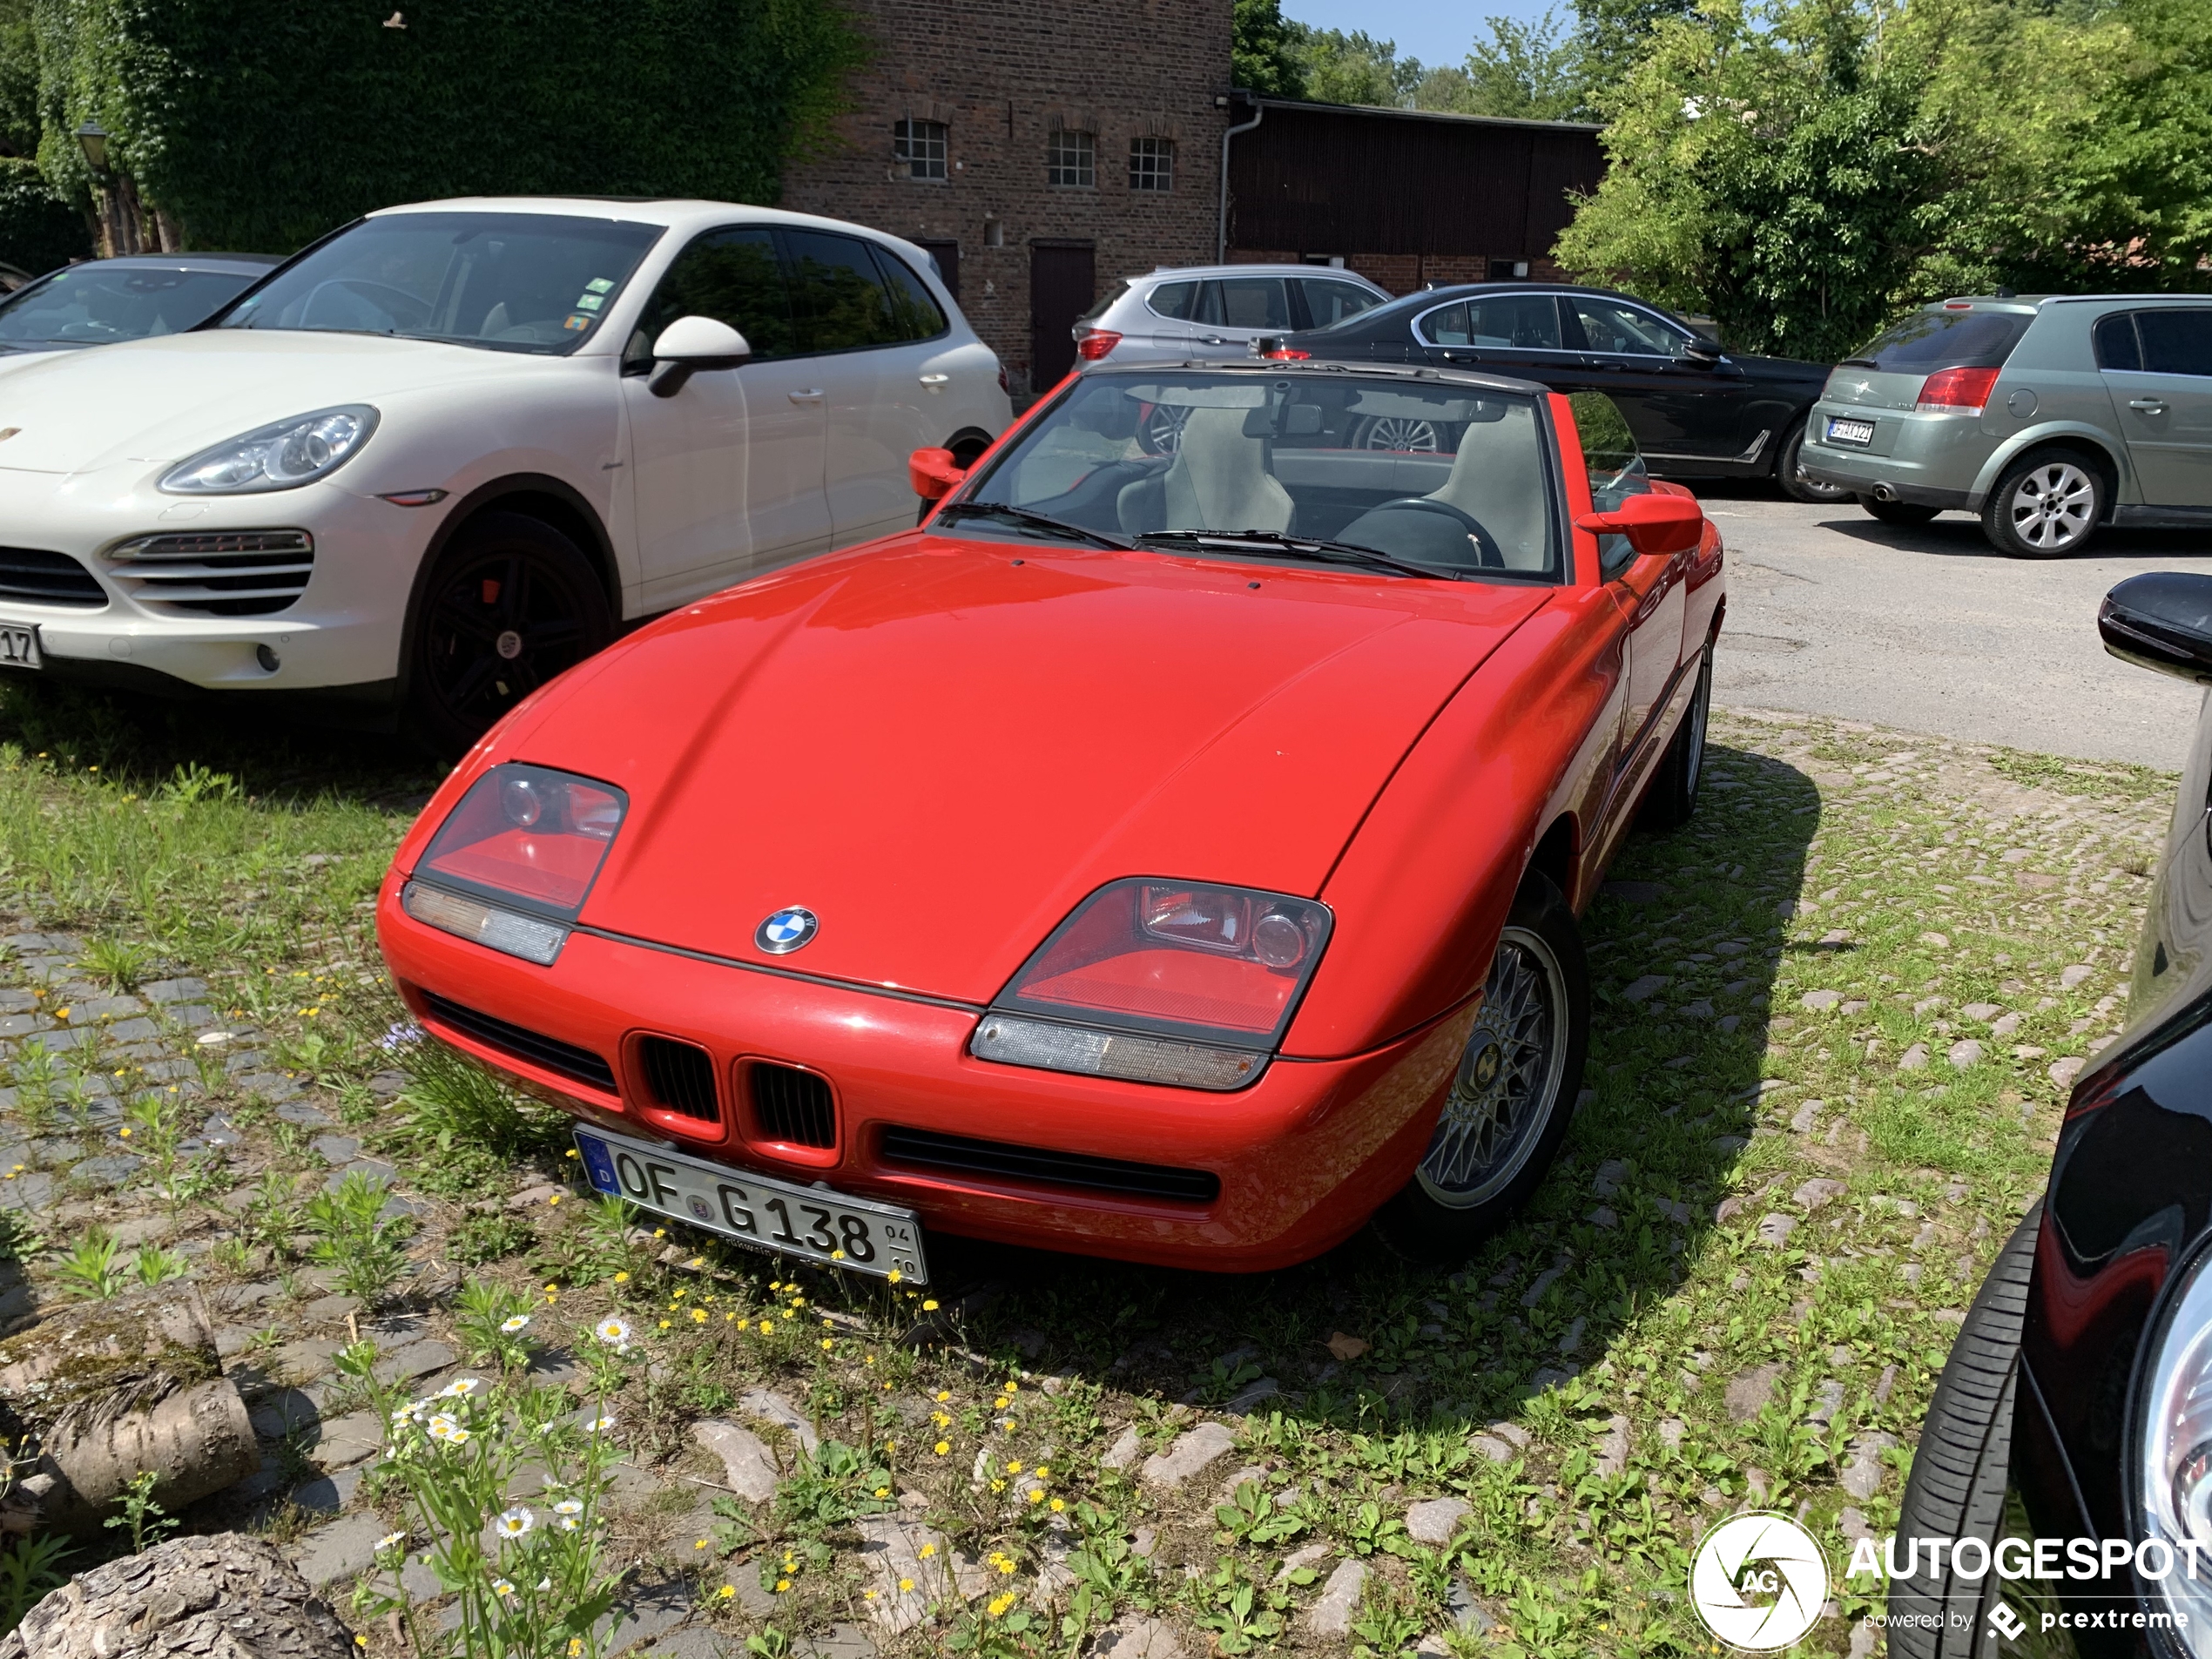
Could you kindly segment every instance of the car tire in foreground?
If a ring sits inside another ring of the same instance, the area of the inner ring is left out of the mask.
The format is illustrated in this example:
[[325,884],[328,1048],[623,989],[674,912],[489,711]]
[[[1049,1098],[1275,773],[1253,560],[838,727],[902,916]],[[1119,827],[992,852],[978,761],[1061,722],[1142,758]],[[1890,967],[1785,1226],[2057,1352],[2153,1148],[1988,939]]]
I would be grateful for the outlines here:
[[575,542],[537,518],[494,510],[466,525],[443,550],[421,590],[412,631],[406,718],[409,732],[443,755],[463,750],[524,696],[607,645],[614,634],[605,589]]
[[1639,817],[1642,826],[1663,832],[1687,822],[1694,813],[1702,778],[1710,705],[1713,642],[1710,640],[1698,664],[1692,697],[1648,790]]
[[1858,498],[1859,505],[1872,516],[1886,523],[1906,526],[1925,524],[1933,520],[1942,509],[1926,504],[1898,501],[1881,501],[1871,496],[1861,495]]
[[2038,558],[2065,556],[2086,550],[2096,538],[2105,513],[2108,490],[2103,469],[2086,455],[2068,449],[2046,449],[2015,460],[2003,472],[1984,503],[1982,516],[1985,536],[1993,548],[2012,556]]
[[1806,422],[1799,421],[1785,436],[1777,455],[1775,472],[1777,482],[1789,498],[1805,503],[1837,504],[1851,499],[1852,492],[1842,487],[1822,483],[1803,475],[1800,469],[1800,453],[1806,436]]
[[[2039,1200],[2005,1244],[1970,1308],[1950,1352],[1922,1428],[1895,1530],[1898,1537],[1979,1538],[1990,1544],[1998,1535],[2006,1490],[2021,1334],[2043,1206]],[[1888,1588],[1889,1649],[1893,1659],[1967,1659],[1982,1649],[1988,1601],[2000,1590],[2000,1576],[1993,1571],[1972,1579],[1957,1576],[1946,1558],[1942,1571],[1893,1580]],[[1898,1615],[1932,1615],[1926,1629]]]
[[1486,981],[1483,1000],[1426,1152],[1410,1182],[1374,1216],[1373,1227],[1386,1246],[1405,1258],[1432,1263],[1458,1262],[1521,1206],[1552,1163],[1570,1123],[1587,1055],[1590,1015],[1587,961],[1572,910],[1553,881],[1532,871],[1514,899]]

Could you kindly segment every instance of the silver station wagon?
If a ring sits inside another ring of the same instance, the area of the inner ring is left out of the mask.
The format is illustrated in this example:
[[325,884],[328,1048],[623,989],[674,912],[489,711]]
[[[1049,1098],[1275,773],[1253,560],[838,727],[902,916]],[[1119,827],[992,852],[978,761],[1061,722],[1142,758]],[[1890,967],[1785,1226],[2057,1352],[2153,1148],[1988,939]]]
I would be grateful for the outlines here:
[[1851,490],[1874,516],[1895,523],[1924,523],[1946,509],[1978,513],[1988,541],[2001,552],[2021,557],[2058,556],[2084,550],[2104,526],[2212,526],[2212,306],[2203,295],[1962,297],[1932,305],[1897,323],[1836,368],[1810,415],[1800,464],[1811,479]]

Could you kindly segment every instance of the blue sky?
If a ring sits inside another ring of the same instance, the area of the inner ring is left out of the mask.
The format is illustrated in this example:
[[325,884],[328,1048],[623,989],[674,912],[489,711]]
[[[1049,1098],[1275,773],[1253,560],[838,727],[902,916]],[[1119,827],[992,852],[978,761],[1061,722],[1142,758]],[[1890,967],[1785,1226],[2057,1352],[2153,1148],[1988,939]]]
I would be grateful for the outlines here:
[[[1544,0],[1476,0],[1476,3],[1447,3],[1445,0],[1284,0],[1283,13],[1311,25],[1350,30],[1363,30],[1376,38],[1395,40],[1400,55],[1416,57],[1427,65],[1456,65],[1463,59],[1474,36],[1487,17],[1494,14],[1534,20],[1547,10]],[[1568,5],[1556,7],[1563,19],[1572,18]]]

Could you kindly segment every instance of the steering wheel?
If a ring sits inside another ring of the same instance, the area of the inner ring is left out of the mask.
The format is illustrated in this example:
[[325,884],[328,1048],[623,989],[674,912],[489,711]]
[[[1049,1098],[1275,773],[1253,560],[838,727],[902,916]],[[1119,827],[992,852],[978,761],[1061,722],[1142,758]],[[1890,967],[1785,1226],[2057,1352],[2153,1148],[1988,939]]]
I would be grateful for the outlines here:
[[1398,510],[1424,511],[1446,516],[1455,522],[1475,544],[1480,568],[1502,569],[1505,565],[1502,550],[1487,529],[1470,515],[1447,502],[1426,496],[1404,497],[1385,502],[1368,510],[1372,513]]

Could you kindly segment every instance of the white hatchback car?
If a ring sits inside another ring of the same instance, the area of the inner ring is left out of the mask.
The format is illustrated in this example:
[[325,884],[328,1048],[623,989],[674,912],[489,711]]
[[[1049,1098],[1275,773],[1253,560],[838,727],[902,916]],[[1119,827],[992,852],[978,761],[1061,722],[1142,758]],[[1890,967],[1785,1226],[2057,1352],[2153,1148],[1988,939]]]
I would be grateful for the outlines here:
[[463,745],[529,691],[604,645],[624,625],[781,564],[912,524],[909,453],[939,446],[971,462],[1011,418],[999,362],[966,324],[925,252],[894,238],[831,219],[713,202],[523,199],[456,199],[380,211],[314,244],[198,330],[26,362],[0,381],[0,663],[110,685],[303,692],[373,718],[396,711],[412,731],[448,749]]

